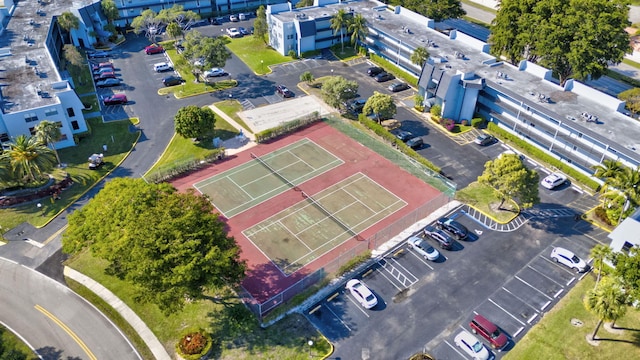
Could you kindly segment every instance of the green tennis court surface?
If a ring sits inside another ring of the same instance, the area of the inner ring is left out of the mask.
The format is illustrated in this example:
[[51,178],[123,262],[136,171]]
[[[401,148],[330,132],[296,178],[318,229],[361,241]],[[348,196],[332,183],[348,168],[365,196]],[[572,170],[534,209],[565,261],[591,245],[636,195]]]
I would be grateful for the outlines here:
[[281,212],[243,231],[244,235],[256,245],[284,273],[288,275],[353,237],[407,205],[407,203],[362,173],[358,173],[316,194],[309,194],[311,198],[303,196],[303,192],[299,192],[301,201]]
[[225,217],[230,218],[287,190],[334,168],[340,165],[344,162],[307,138],[294,143],[217,175],[194,184],[196,189],[209,197],[214,205]]

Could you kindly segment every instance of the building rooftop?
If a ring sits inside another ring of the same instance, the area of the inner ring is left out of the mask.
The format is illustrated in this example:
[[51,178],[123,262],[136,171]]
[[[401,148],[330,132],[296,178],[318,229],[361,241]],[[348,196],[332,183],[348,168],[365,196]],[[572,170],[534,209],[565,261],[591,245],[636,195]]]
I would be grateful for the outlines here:
[[11,113],[58,103],[58,99],[53,94],[60,89],[68,89],[68,84],[63,82],[49,53],[45,44],[52,22],[53,17],[69,10],[93,2],[88,0],[81,1],[65,0],[38,0],[36,1],[22,1],[16,2],[14,11],[4,32],[0,38],[0,108],[3,113]]
[[[404,9],[397,15],[391,7],[375,1],[360,1],[344,2],[325,6],[296,9],[290,12],[282,12],[273,15],[284,21],[307,20],[296,14],[304,13],[308,19],[331,16],[340,9],[362,14],[374,29],[410,48],[426,47],[436,67],[452,73],[475,73],[476,77],[485,78],[488,85],[504,93],[516,95],[523,101],[536,103],[532,107],[562,122],[570,122],[573,128],[583,130],[585,134],[613,147],[617,151],[640,161],[640,122],[620,113],[621,103],[618,99],[575,81],[572,91],[566,91],[558,85],[557,81],[546,76],[549,70],[527,62],[526,68],[520,69],[507,63],[500,62],[486,52],[488,45],[475,37],[453,30],[448,33],[439,32],[427,26],[430,20]],[[583,113],[590,115],[598,121],[586,121]]]

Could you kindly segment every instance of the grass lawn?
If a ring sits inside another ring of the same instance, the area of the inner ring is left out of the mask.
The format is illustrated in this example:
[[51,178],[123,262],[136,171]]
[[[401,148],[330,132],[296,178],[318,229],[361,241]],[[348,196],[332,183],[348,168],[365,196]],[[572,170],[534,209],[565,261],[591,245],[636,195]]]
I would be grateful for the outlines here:
[[227,46],[230,50],[258,75],[263,75],[271,72],[268,66],[288,62],[293,60],[291,57],[282,55],[278,53],[258,38],[252,35],[243,37],[231,39],[231,42]]
[[247,125],[237,114],[239,112],[243,109],[241,104],[236,100],[225,100],[214,104],[216,107],[229,116],[246,130],[250,133],[252,133],[251,129]]
[[[3,349],[0,353],[0,358],[5,359],[18,359],[33,360],[37,360],[38,358],[25,343],[24,343],[16,336],[10,331],[4,327],[0,325],[0,345]],[[21,354],[24,357],[9,357],[9,351],[13,350]]]
[[[620,334],[611,334],[602,326],[596,338],[605,339],[598,342],[599,346],[593,346],[586,342],[586,336],[592,334],[598,321],[598,319],[586,310],[582,301],[584,294],[593,287],[595,282],[594,275],[590,274],[579,283],[521,339],[517,340],[516,346],[502,358],[506,360],[571,359],[579,360],[588,359],[640,359],[640,311],[629,308],[626,315],[616,322],[616,327],[626,329]],[[573,318],[580,320],[585,324],[581,327],[572,326],[570,322]]]
[[[32,203],[8,209],[0,209],[0,226],[4,229],[10,229],[26,221],[37,227],[45,224],[58,213],[75,201],[99,180],[112,170],[126,157],[138,138],[139,132],[131,133],[129,127],[132,123],[128,120],[103,123],[100,118],[87,119],[92,134],[80,140],[77,146],[58,150],[62,162],[68,164],[64,170],[72,177],[74,184],[60,194],[61,199],[54,202],[50,197],[42,199],[42,212]],[[102,153],[102,144],[108,144],[108,151],[104,157],[105,164],[99,170],[88,170],[88,157],[94,153]]]
[[500,204],[501,199],[495,195],[493,189],[485,185],[474,182],[465,188],[460,190],[456,194],[456,199],[472,206],[501,223],[506,223],[510,221],[518,215],[517,211],[518,207],[516,203],[512,201],[506,201],[503,206],[504,208],[513,210],[498,211],[496,207]]
[[337,57],[342,61],[348,61],[360,57],[356,49],[352,46],[350,42],[350,38],[345,36],[344,47],[339,43],[334,45],[330,48],[333,54]]
[[201,327],[211,332],[221,343],[216,350],[214,359],[309,359],[307,340],[315,341],[312,351],[318,358],[330,352],[330,345],[302,315],[293,315],[270,327],[262,329],[253,315],[239,301],[234,294],[227,290],[222,290],[216,294],[207,294],[209,299],[192,302],[186,305],[182,311],[166,316],[154,305],[136,303],[133,299],[132,284],[104,274],[106,262],[92,257],[87,250],[70,259],[66,264],[92,278],[108,288],[133,309],[155,334],[170,354],[174,354],[174,346],[185,327]]
[[97,95],[91,94],[93,95],[87,95],[80,97],[80,101],[81,100],[83,104],[88,105],[88,109],[86,110],[82,110],[83,114],[87,114],[93,112],[99,112],[100,110],[99,101]]

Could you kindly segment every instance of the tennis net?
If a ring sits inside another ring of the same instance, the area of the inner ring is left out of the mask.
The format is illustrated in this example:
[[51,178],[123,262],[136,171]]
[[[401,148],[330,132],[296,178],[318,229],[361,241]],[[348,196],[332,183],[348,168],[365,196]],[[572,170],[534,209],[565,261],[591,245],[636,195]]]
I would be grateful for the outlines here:
[[250,153],[250,156],[254,159],[255,159],[259,162],[271,172],[282,180],[288,185],[292,188],[296,188],[296,186],[287,179],[268,164],[262,159],[253,153]]
[[328,211],[328,210],[312,197],[305,192],[301,191],[302,196],[312,202],[315,206],[321,210],[328,216],[332,219],[342,227],[348,232],[352,234],[354,236],[358,236],[356,232],[352,230],[352,229],[339,219],[332,213]]

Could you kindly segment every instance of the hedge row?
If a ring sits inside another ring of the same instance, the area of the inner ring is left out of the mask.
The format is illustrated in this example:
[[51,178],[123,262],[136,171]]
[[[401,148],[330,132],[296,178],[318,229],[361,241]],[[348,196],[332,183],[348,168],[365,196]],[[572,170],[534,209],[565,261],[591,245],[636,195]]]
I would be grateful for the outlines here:
[[381,57],[375,54],[370,54],[370,60],[380,66],[386,69],[386,71],[391,73],[397,77],[401,78],[414,87],[417,87],[418,79],[413,76],[403,69]]
[[386,141],[392,144],[403,153],[407,155],[430,169],[437,173],[441,173],[441,169],[423,157],[392,134],[386,129],[376,122],[361,114],[358,119],[360,123],[364,125]]
[[216,161],[224,158],[225,154],[225,148],[214,149],[214,152],[208,155],[203,159],[194,159],[174,164],[169,168],[156,171],[152,173],[144,178],[148,181],[155,183],[159,183],[164,181],[168,181],[181,175],[201,168]]
[[513,134],[501,128],[496,124],[492,122],[488,122],[488,130],[501,138],[509,141],[513,143],[528,154],[538,159],[547,164],[556,168],[584,185],[596,193],[600,189],[600,184],[596,181],[573,168],[572,166],[558,159],[552,155],[544,151]]
[[263,131],[255,134],[256,142],[259,143],[267,141],[278,137],[284,135],[294,132],[298,129],[304,127],[320,120],[321,118],[318,111],[316,111],[304,118],[298,119],[284,123],[282,125],[269,129]]

